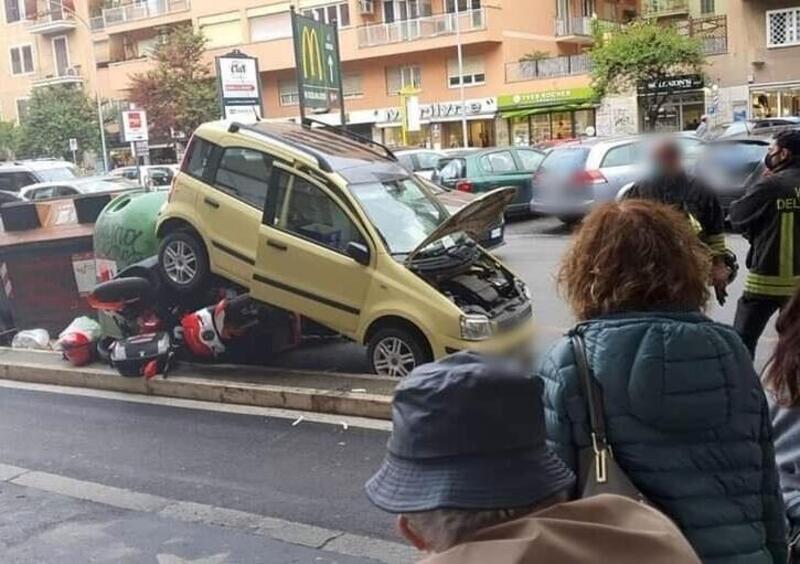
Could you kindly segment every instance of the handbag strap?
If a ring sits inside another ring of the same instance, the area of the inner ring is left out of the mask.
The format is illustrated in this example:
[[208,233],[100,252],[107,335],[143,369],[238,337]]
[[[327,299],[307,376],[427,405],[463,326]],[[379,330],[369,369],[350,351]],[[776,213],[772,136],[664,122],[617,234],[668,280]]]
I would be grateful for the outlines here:
[[592,376],[589,366],[583,338],[579,333],[573,331],[569,334],[583,391],[587,401],[593,445],[596,454],[602,451],[610,451],[610,446],[607,439],[605,415],[602,390],[597,382]]

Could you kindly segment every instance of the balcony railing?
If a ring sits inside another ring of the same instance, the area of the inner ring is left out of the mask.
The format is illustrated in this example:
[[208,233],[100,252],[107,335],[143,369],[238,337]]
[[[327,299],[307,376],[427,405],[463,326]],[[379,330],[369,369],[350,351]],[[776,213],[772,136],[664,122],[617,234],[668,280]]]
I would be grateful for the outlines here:
[[700,40],[703,53],[707,55],[715,55],[727,53],[728,49],[727,22],[725,15],[696,18],[690,18],[678,23],[677,28],[679,32],[696,38]]
[[547,78],[585,74],[589,72],[592,65],[587,54],[553,57],[535,60],[507,63],[505,71],[507,83],[519,82]]
[[98,31],[110,27],[130,22],[190,10],[190,0],[148,0],[141,2],[135,2],[112,8],[103,9],[102,15],[91,18],[91,30]]
[[455,13],[447,13],[388,23],[370,24],[358,28],[358,42],[360,48],[379,46],[410,41],[428,39],[456,33],[456,23],[458,23],[461,33],[485,30],[487,25],[485,8],[465,11],[460,13],[457,21]]
[[689,0],[645,0],[642,4],[642,14],[646,17],[651,17],[676,14],[687,13],[689,10]]
[[555,23],[555,36],[560,37],[575,35],[590,36],[592,35],[591,17],[571,17],[567,18],[556,18]]
[[85,80],[80,65],[76,65],[62,69],[58,69],[54,72],[48,73],[42,73],[36,76],[32,83],[32,87],[37,87],[50,86],[58,84],[81,83]]
[[61,10],[37,13],[30,16],[27,20],[28,31],[32,33],[53,33],[65,31],[76,28],[77,24],[72,14]]

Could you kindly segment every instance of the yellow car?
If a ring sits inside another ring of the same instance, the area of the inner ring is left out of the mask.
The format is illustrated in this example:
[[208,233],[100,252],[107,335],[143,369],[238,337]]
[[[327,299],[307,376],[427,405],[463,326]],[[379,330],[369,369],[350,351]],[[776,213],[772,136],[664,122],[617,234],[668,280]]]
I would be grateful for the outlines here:
[[158,221],[159,267],[167,285],[185,294],[200,290],[213,274],[247,288],[253,298],[300,314],[367,346],[368,362],[375,373],[397,377],[406,376],[415,366],[460,350],[500,353],[528,350],[533,331],[531,299],[524,283],[473,241],[494,222],[514,195],[514,189],[500,189],[481,196],[451,216],[422,181],[398,163],[391,151],[374,142],[343,130],[285,123],[210,122],[197,129]]

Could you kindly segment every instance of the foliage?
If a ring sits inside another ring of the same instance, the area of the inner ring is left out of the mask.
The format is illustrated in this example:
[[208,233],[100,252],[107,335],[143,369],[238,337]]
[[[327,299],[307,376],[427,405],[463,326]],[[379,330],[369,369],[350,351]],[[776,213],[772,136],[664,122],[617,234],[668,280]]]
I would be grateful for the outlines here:
[[19,154],[26,157],[58,157],[71,159],[72,155],[69,149],[69,138],[77,138],[79,150],[78,155],[79,159],[87,151],[98,151],[100,146],[97,117],[92,101],[82,89],[71,85],[55,85],[34,89],[29,100],[27,113],[22,122],[19,140]]
[[[694,73],[699,74],[705,61],[700,40],[682,34],[673,26],[664,26],[650,20],[636,21],[615,32],[607,32],[595,19],[594,30],[595,43],[590,52],[592,66],[592,85],[598,97],[625,92],[642,84],[663,80],[679,74]],[[651,127],[655,127],[661,108],[673,91],[668,89],[645,98],[646,109]]]
[[207,40],[188,26],[179,26],[160,40],[151,55],[155,68],[130,77],[130,101],[148,112],[148,122],[151,136],[158,138],[169,138],[171,129],[189,134],[203,122],[219,118],[220,114],[215,81],[209,65],[203,61]]
[[551,55],[548,51],[536,49],[520,57],[519,61],[520,63],[529,62],[537,62],[551,57]]
[[19,140],[20,128],[13,122],[0,121],[0,160],[10,159],[14,157],[17,151]]

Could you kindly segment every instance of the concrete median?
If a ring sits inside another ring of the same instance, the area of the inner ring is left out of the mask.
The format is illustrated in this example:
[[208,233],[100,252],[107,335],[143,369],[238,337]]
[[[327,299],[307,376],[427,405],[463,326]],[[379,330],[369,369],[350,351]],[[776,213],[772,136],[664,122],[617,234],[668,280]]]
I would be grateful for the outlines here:
[[79,368],[72,367],[56,353],[0,348],[0,379],[75,387],[231,404],[299,410],[389,420],[391,416],[391,399],[396,380],[376,376],[300,371],[243,366],[180,363],[166,378],[161,376],[148,380],[141,378],[124,378],[112,369],[98,364]]

